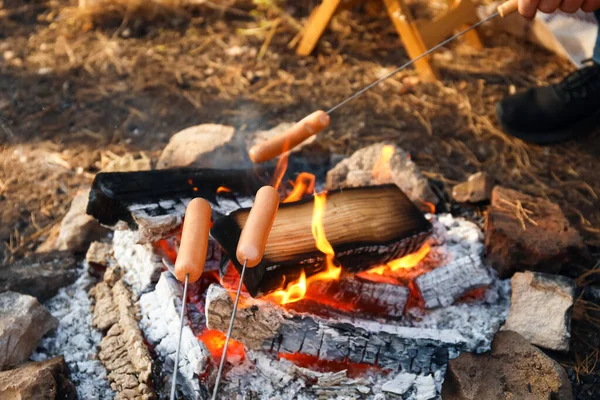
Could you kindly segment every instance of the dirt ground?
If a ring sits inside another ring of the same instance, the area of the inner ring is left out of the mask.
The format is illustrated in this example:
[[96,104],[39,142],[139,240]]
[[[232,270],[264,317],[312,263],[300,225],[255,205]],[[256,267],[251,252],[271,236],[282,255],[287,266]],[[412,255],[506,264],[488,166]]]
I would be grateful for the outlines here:
[[[95,27],[93,21],[74,17],[66,0],[48,2],[9,0],[0,11],[0,252],[5,259],[15,259],[36,248],[63,216],[76,189],[92,181],[94,174],[110,159],[122,154],[142,152],[155,160],[173,133],[192,125],[206,122],[229,124],[244,132],[271,127],[282,121],[294,121],[319,108],[329,108],[408,59],[391,24],[384,14],[371,16],[357,12],[345,12],[336,17],[311,57],[298,57],[291,45],[314,2],[304,1],[282,10],[268,5],[256,9],[245,4],[228,7],[209,6],[166,14],[149,23],[131,16],[124,24],[119,17]],[[535,85],[558,81],[573,68],[569,63],[537,47],[486,27],[480,31],[486,49],[477,52],[460,41],[436,53],[434,61],[441,69],[443,80],[436,83],[420,83],[404,93],[401,80],[416,73],[410,68],[334,113],[331,127],[319,140],[319,146],[346,155],[370,143],[391,139],[410,153],[427,176],[450,187],[476,171],[488,171],[503,185],[557,202],[584,238],[596,260],[600,258],[600,159],[600,131],[580,140],[547,147],[532,146],[504,135],[495,118],[495,104],[505,95]],[[580,374],[592,376],[590,366],[598,357],[598,338],[577,347],[563,362],[569,365],[591,364]],[[575,332],[590,341],[590,326],[576,321]],[[422,15],[432,11],[414,4]]]

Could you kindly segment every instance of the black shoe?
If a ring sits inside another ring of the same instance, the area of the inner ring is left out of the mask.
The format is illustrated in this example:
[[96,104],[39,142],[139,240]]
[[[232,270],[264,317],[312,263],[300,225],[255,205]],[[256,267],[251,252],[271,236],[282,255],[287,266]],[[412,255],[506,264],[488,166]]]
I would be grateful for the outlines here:
[[596,127],[600,127],[600,64],[595,64],[575,71],[558,84],[530,89],[524,92],[507,97],[497,104],[498,118],[505,132],[523,140],[538,144],[545,144],[554,143],[582,136],[591,133]]

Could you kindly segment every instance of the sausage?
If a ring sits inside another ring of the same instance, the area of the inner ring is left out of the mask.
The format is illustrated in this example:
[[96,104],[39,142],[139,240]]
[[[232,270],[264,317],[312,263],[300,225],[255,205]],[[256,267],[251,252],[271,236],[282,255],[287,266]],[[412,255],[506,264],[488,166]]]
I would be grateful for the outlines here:
[[505,17],[517,11],[518,9],[518,0],[508,0],[502,4],[497,7],[497,9],[501,17]]
[[201,198],[195,198],[187,205],[182,231],[181,241],[175,264],[175,275],[178,280],[184,282],[186,274],[189,274],[189,282],[192,283],[198,280],[203,272],[206,259],[212,211],[210,204],[205,200]]
[[270,139],[263,143],[258,144],[252,147],[249,151],[249,157],[255,163],[263,163],[272,159],[288,151],[297,146],[310,137],[319,133],[329,125],[330,121],[330,117],[326,112],[319,110],[307,116],[297,123],[287,131]]
[[264,186],[257,192],[253,206],[249,214],[240,236],[236,253],[237,260],[242,264],[247,261],[247,267],[253,267],[260,263],[262,259],[270,231],[274,222],[279,205],[279,194],[272,186]]

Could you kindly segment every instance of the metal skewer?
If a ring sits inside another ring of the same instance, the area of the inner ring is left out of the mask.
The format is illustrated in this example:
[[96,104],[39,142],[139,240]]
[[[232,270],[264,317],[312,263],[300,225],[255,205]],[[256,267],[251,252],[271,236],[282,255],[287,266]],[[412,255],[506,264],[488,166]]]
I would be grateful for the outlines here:
[[232,332],[240,295],[247,264],[247,260],[245,260],[242,268],[240,276],[240,281],[237,290],[236,296],[232,313],[224,347],[217,375],[216,381],[213,392],[212,400],[216,400],[221,377],[226,358],[228,344],[230,340]]
[[182,333],[184,326],[184,318],[189,278],[189,274],[186,274],[185,279],[184,286],[184,290],[182,299],[182,303],[180,315],[180,327],[178,341],[175,358],[175,362],[171,389],[170,400],[175,400],[175,396],[177,380],[178,366],[180,350],[181,343]]

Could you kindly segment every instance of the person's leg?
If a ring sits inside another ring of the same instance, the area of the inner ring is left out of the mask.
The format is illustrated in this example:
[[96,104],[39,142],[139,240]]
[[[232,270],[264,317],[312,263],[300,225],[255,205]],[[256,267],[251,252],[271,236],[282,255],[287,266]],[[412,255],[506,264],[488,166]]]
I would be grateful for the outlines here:
[[598,21],[598,25],[599,25],[595,48],[594,47],[593,60],[598,64],[600,64],[600,9],[596,10],[594,14],[596,18]]
[[598,21],[599,29],[593,54],[591,65],[582,68],[570,74],[557,84],[540,87],[531,88],[523,92],[508,96],[498,103],[497,108],[498,119],[504,131],[509,134],[529,142],[540,144],[554,143],[582,136],[592,132],[600,127],[600,9],[594,13]]

